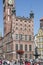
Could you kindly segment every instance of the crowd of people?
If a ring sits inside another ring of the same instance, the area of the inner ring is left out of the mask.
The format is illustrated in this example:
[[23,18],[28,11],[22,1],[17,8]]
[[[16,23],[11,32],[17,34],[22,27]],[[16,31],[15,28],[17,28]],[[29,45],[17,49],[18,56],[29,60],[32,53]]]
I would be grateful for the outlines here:
[[[2,60],[1,58],[0,61],[0,65],[19,65],[20,63],[20,61],[13,61],[15,60],[10,61],[6,59]],[[24,63],[22,62],[21,62],[22,64]]]
[[5,59],[4,60],[0,59],[0,65],[20,65],[21,62],[21,65],[40,65],[40,63],[38,61],[37,63],[33,61],[21,61],[17,60],[19,61],[13,61],[15,60],[10,61]]

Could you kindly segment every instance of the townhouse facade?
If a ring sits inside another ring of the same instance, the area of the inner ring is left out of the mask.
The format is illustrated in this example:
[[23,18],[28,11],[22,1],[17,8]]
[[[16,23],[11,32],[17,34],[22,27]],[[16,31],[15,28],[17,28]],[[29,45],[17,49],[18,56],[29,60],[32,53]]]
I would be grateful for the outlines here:
[[23,50],[24,52],[23,57],[22,55],[22,59],[27,59],[28,60],[29,59],[33,59],[34,58],[33,54],[34,50],[34,38],[33,40],[34,34],[34,14],[31,10],[30,15],[30,17],[25,18],[24,16],[22,17],[16,16],[15,3],[15,1],[13,0],[3,0],[3,11],[4,17],[3,15],[4,25],[4,36],[2,40],[3,44],[3,58],[5,58],[9,60],[18,60],[19,59],[19,55],[15,52],[18,50]]
[[37,35],[36,33],[35,39],[35,43],[38,48],[38,53],[40,54],[39,59],[43,59],[43,18],[41,18],[40,21],[40,27],[38,33]]
[[43,30],[41,29],[37,32],[39,33],[35,36],[37,41],[36,40],[36,45],[38,48],[38,53],[40,54],[39,59],[43,59]]

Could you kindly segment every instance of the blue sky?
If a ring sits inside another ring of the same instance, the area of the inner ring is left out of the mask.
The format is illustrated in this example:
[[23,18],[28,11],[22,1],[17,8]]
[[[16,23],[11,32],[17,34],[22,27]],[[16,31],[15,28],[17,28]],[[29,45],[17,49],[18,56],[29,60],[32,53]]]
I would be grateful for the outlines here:
[[[40,18],[43,17],[43,0],[15,0],[16,8],[16,15],[18,16],[22,16],[29,17],[29,14],[31,10],[34,12],[34,34],[38,34],[37,33],[40,27]],[[0,0],[0,33],[1,31],[3,35],[3,28],[4,30],[3,26],[4,28],[3,21],[3,2],[2,4],[3,0]]]

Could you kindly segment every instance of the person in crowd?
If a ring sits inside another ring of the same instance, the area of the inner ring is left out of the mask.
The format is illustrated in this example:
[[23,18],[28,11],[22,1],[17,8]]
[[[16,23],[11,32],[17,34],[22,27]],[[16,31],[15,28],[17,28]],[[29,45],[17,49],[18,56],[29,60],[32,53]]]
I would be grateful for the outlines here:
[[2,65],[2,59],[0,57],[0,65]]
[[10,65],[10,61],[7,61],[7,65]]

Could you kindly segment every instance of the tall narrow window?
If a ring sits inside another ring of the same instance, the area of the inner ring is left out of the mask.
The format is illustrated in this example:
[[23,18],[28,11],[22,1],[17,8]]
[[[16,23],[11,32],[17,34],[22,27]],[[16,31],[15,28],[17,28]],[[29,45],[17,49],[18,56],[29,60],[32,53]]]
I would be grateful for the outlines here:
[[11,51],[11,44],[7,44],[7,52]]
[[20,44],[20,50],[23,50],[23,46],[24,45]]
[[16,34],[16,41],[18,38],[18,34]]
[[25,54],[25,58],[27,58],[27,54]]
[[8,15],[10,15],[10,9],[8,9]]
[[32,45],[29,45],[29,51],[32,51]]
[[8,21],[10,21],[10,17],[8,15]]
[[29,41],[31,41],[31,35],[29,35]]
[[32,59],[32,55],[31,53],[29,58]]
[[16,44],[16,50],[18,50],[18,44]]
[[27,35],[25,35],[25,40],[27,40]]
[[20,34],[19,37],[20,40],[22,40],[22,34]]
[[25,51],[27,51],[27,45],[25,45]]

